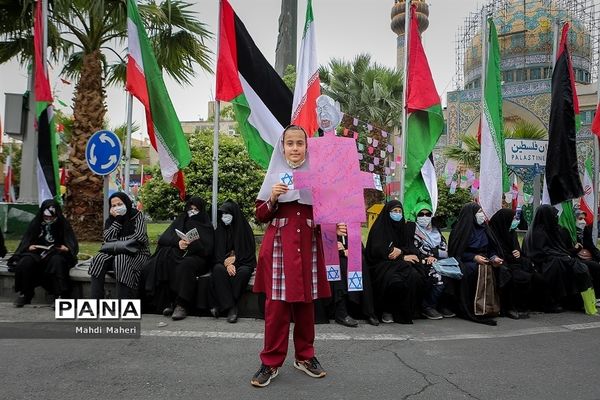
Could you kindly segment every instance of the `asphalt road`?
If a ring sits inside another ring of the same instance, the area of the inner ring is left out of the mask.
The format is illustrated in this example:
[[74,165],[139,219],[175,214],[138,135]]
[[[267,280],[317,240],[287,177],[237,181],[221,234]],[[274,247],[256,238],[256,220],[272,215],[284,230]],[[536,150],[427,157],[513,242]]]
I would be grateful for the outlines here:
[[[257,389],[250,386],[249,380],[259,365],[258,354],[262,344],[263,321],[246,319],[232,325],[221,319],[191,317],[183,321],[175,322],[160,316],[144,315],[140,339],[0,339],[0,399],[239,399],[582,399],[600,399],[600,318],[573,313],[554,315],[537,314],[526,320],[499,319],[497,328],[479,325],[457,319],[434,321],[418,320],[411,326],[393,324],[376,327],[365,325],[352,329],[333,324],[317,326],[317,356],[329,374],[323,379],[310,378],[292,367],[293,349],[276,379],[267,388]],[[53,321],[54,315],[50,308],[29,306],[19,310],[6,303],[0,303],[0,323],[20,321]]]

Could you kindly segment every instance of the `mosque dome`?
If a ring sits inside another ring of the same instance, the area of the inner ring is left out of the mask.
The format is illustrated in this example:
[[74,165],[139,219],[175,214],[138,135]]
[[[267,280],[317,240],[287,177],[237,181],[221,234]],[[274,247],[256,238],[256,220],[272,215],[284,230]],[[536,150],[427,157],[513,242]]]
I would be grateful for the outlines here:
[[[406,1],[396,0],[391,12],[391,29],[398,35],[404,35],[405,23],[405,13]],[[429,22],[428,18],[429,16],[429,5],[423,0],[413,0],[413,4],[417,6],[416,12],[418,24],[419,32],[422,33],[428,28]]]
[[[547,79],[551,77],[553,44],[553,20],[568,21],[571,25],[568,38],[568,45],[573,61],[576,82],[589,83],[591,79],[592,59],[592,51],[591,36],[581,21],[575,20],[564,10],[559,10],[555,3],[547,0],[530,0],[526,2],[519,0],[509,0],[504,7],[499,7],[493,15],[493,19],[499,36],[499,43],[501,55],[501,66],[504,82],[514,82],[541,79]],[[465,51],[464,60],[464,80],[466,88],[480,87],[481,67],[481,32],[475,35]]]

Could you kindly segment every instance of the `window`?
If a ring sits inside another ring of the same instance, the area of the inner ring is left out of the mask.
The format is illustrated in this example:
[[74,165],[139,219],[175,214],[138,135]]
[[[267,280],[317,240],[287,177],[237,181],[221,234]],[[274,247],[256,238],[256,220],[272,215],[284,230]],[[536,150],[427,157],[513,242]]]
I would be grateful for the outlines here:
[[516,70],[515,73],[515,80],[519,82],[521,81],[525,81],[526,79],[526,73],[525,75],[526,70]]
[[503,74],[503,80],[506,82],[513,82],[514,80],[513,75],[514,71],[510,70],[512,71],[504,71]]
[[530,72],[530,80],[534,80],[541,79],[542,73],[542,69],[540,68],[531,68],[529,72]]

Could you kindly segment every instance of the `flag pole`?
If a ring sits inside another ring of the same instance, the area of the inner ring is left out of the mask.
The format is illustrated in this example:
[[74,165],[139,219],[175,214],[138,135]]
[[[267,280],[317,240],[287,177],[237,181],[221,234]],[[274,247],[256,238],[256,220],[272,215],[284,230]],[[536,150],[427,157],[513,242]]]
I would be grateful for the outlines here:
[[[593,221],[592,230],[593,243],[596,244],[598,240],[598,216],[599,200],[600,194],[598,189],[600,181],[600,139],[598,135],[594,135],[594,157],[593,186],[594,203],[592,206]],[[597,102],[600,103],[600,75],[597,78]]]
[[[216,230],[217,225],[218,193],[218,170],[219,148],[220,115],[220,101],[215,97],[214,123],[213,144],[213,166],[212,189],[212,205],[211,214],[213,226]],[[220,48],[220,38],[221,16],[221,1],[219,1],[219,8],[217,26],[218,26],[217,35],[217,42],[216,61],[218,59]]]
[[43,68],[47,75],[48,74],[47,59],[48,35],[48,0],[42,0],[42,17],[43,25],[42,58]]
[[[481,73],[480,78],[481,88],[480,111],[480,132],[483,125],[483,119],[485,114],[484,110],[485,100],[485,86],[487,75],[487,68],[486,70],[487,60],[488,31],[487,22],[487,15],[485,6],[482,6],[481,15],[481,52],[482,50],[481,59]],[[481,180],[481,165],[479,173]],[[481,148],[480,150],[480,159],[481,157]],[[487,218],[491,218],[491,214]]]
[[131,151],[132,129],[132,113],[133,95],[128,91],[127,104],[127,125],[125,143],[125,152],[124,183],[124,187],[126,195],[130,195],[130,179],[131,157]]
[[404,43],[404,53],[403,72],[404,76],[403,83],[403,94],[402,117],[402,140],[401,153],[400,190],[399,198],[402,203],[404,202],[405,182],[405,174],[407,166],[406,161],[407,133],[408,115],[406,106],[408,81],[408,65],[410,34],[411,10],[410,11],[411,4],[411,0],[405,0],[405,20]]

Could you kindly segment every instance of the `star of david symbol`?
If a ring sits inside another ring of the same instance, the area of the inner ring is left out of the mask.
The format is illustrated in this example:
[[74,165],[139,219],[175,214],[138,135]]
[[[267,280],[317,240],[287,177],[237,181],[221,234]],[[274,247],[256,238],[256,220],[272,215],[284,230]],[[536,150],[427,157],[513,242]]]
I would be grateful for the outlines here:
[[286,173],[280,177],[282,182],[283,183],[289,186],[289,185],[293,184],[293,176],[288,173]]
[[328,280],[339,280],[340,276],[339,275],[339,270],[332,266],[327,270]]
[[350,288],[355,289],[362,289],[362,276],[360,276],[358,272],[354,272],[349,278],[349,284]]

